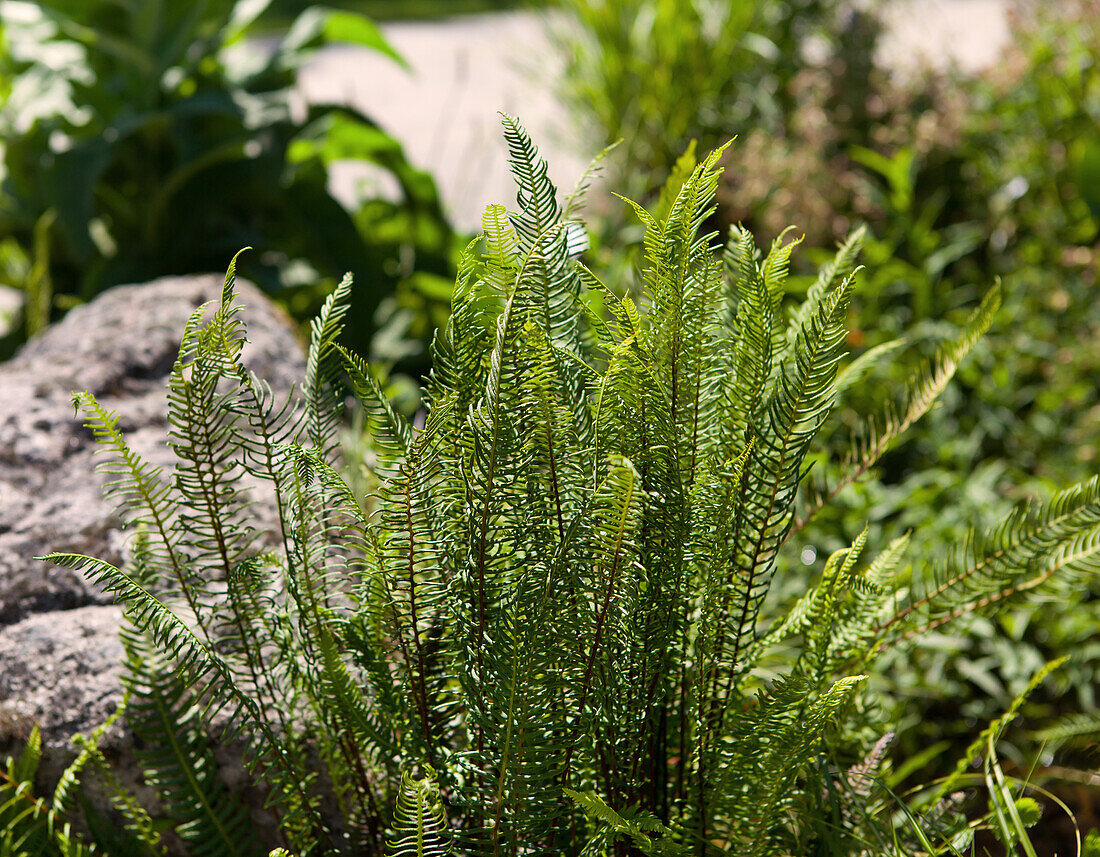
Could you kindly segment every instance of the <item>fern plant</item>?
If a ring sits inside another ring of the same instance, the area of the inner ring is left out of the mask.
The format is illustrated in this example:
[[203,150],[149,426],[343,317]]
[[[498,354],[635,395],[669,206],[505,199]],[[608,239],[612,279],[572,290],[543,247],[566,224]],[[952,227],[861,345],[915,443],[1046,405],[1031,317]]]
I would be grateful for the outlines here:
[[[905,564],[905,534],[871,557],[865,531],[811,575],[800,570],[794,600],[768,598],[775,577],[796,573],[784,560],[813,441],[835,402],[884,351],[847,363],[845,325],[860,240],[855,235],[796,302],[785,282],[793,244],[781,238],[763,255],[745,230],[733,229],[723,250],[703,227],[712,209],[721,151],[677,174],[657,215],[633,205],[646,230],[644,266],[635,284],[604,283],[577,259],[585,247],[573,196],[563,206],[527,133],[505,116],[505,135],[518,188],[516,211],[489,205],[482,235],[462,257],[449,324],[436,335],[421,419],[409,424],[386,400],[365,361],[337,345],[351,282],[340,284],[316,319],[300,398],[282,403],[240,361],[245,335],[230,265],[220,306],[194,311],[169,382],[169,442],[179,457],[173,475],[144,463],[127,445],[116,416],[87,393],[75,394],[87,424],[110,451],[111,491],[138,537],[128,569],[70,553],[48,559],[83,571],[126,605],[129,718],[137,732],[160,730],[172,743],[147,761],[190,854],[256,854],[257,835],[211,771],[202,721],[245,747],[245,767],[265,789],[285,849],[296,854],[480,855],[949,853],[993,812],[962,813],[929,790],[897,802],[881,789],[891,711],[868,684],[880,652],[907,646],[926,629],[1008,604],[1058,576],[1095,570],[1100,561],[1100,483],[1093,479],[974,537],[951,564],[934,572]],[[994,287],[950,346],[868,425],[837,480],[859,480],[934,399],[998,309]],[[340,475],[337,439],[349,386],[371,432],[377,489],[364,505]],[[131,836],[157,848],[147,818],[124,796],[115,801]],[[257,532],[248,503],[267,495],[279,512],[276,533]]]

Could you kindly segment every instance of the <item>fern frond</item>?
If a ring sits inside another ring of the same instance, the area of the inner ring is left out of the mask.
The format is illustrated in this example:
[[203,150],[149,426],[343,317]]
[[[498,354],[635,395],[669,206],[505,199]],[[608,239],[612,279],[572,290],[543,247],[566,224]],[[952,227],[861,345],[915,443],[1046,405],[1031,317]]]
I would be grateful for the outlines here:
[[253,697],[239,688],[233,671],[223,658],[205,644],[187,625],[152,594],[128,575],[106,562],[77,554],[50,554],[43,559],[82,572],[127,606],[131,620],[138,629],[149,633],[160,649],[171,654],[194,694],[212,693],[218,706],[225,709],[232,732],[246,735],[256,742],[256,751],[269,759],[281,791],[295,795],[301,802],[292,809],[322,841],[329,839],[327,829],[320,817],[314,801],[306,792],[300,771],[292,764],[282,743],[275,735]]
[[450,315],[445,325],[436,331],[431,348],[433,363],[428,385],[429,400],[434,400],[452,396],[456,398],[458,419],[463,418],[470,404],[474,402],[484,387],[484,376],[487,367],[485,357],[492,327],[491,317],[498,297],[489,293],[489,287],[478,275],[479,264],[474,250],[481,238],[472,240],[464,250],[459,262],[455,286],[452,292]]
[[1039,685],[1054,671],[1065,663],[1066,658],[1062,657],[1049,662],[1034,674],[1025,689],[1015,697],[1007,710],[999,717],[992,721],[970,745],[964,755],[960,757],[953,772],[939,782],[936,788],[927,799],[927,804],[934,804],[956,787],[983,750],[998,739],[1008,724],[1015,720],[1023,704]]
[[[705,782],[702,788],[699,811],[717,819],[716,829],[700,831],[708,839],[725,843],[722,850],[736,848],[745,854],[764,855],[771,849],[772,838],[767,834],[790,799],[789,788],[798,772],[804,767],[829,726],[834,723],[867,676],[848,676],[819,692],[797,680],[779,683],[766,695],[758,695],[755,705],[742,711],[731,727],[732,734],[742,739],[730,742],[724,752],[723,765],[715,770],[715,780]],[[742,743],[749,733],[757,737],[761,744]],[[715,805],[707,809],[705,801],[709,798]]]
[[[600,823],[611,833],[628,837],[634,846],[647,855],[685,855],[690,853],[688,846],[673,839],[674,833],[657,819],[644,813],[630,813],[628,818],[613,809],[594,792],[580,792],[567,788],[563,791],[585,814],[590,820]],[[656,840],[650,835],[655,833],[662,835]]]
[[119,429],[119,415],[102,406],[90,392],[73,393],[73,406],[84,413],[86,427],[92,431],[96,440],[105,447],[111,457],[99,467],[113,477],[107,484],[106,491],[117,503],[123,523],[145,532],[148,551],[154,555],[156,565],[163,569],[163,579],[155,582],[168,586],[185,599],[203,635],[209,640],[210,634],[192,591],[193,572],[183,551],[178,523],[179,503],[173,492],[171,482],[163,478],[163,468],[152,466],[132,450]]
[[[540,326],[552,347],[581,358],[583,348],[578,314],[580,282],[573,258],[579,254],[579,242],[588,243],[584,231],[574,222],[567,221],[557,201],[557,189],[548,177],[548,168],[527,132],[512,117],[502,114],[505,140],[508,146],[510,167],[517,184],[518,211],[509,216],[517,236],[522,292],[530,294],[530,319]],[[586,433],[588,414],[584,397],[584,383],[573,361],[555,367],[560,379],[560,394],[579,432]]]
[[1093,744],[1100,740],[1100,714],[1094,713],[1084,713],[1065,716],[1050,726],[1035,732],[1033,737],[1043,742],[1056,745],[1070,744],[1072,745]]
[[331,455],[343,407],[344,392],[340,380],[341,365],[337,355],[337,340],[343,329],[343,324],[349,308],[353,280],[350,274],[346,274],[325,301],[319,314],[310,325],[311,338],[307,356],[304,390],[306,409],[307,435],[311,443],[319,448],[327,456]]
[[198,311],[191,317],[178,358],[170,374],[168,400],[169,444],[178,457],[173,481],[176,493],[188,501],[178,509],[180,543],[191,564],[200,571],[186,581],[197,602],[210,598],[209,585],[214,578],[226,579],[234,565],[247,554],[256,536],[247,513],[247,496],[239,484],[242,470],[237,441],[239,415],[231,405],[237,390],[224,390],[220,382],[235,369],[222,345],[231,334],[229,330],[237,315],[228,305],[217,310],[209,324],[203,326]]
[[591,183],[602,171],[609,155],[623,142],[619,140],[604,147],[596,156],[591,159],[577,180],[573,189],[566,198],[563,207],[563,216],[566,220],[579,215],[583,207],[587,192]]
[[403,773],[394,820],[393,831],[387,842],[387,857],[441,857],[451,853],[451,843],[446,816],[433,773],[430,769],[423,777],[415,777],[407,771]]
[[518,212],[509,216],[517,237],[517,249],[524,259],[522,267],[530,273],[541,314],[540,321],[549,339],[560,347],[579,351],[577,316],[575,310],[577,298],[577,281],[570,264],[568,229],[557,201],[557,189],[548,177],[548,168],[528,134],[512,117],[502,114],[505,140],[508,146],[510,167],[517,184]]
[[378,451],[390,461],[397,461],[409,453],[412,447],[412,429],[405,418],[395,410],[392,404],[382,391],[366,362],[360,357],[339,346],[335,347],[342,359],[344,368],[352,382],[352,389],[367,418],[367,425]]
[[735,663],[754,634],[756,618],[770,584],[777,551],[786,538],[791,522],[793,501],[803,475],[802,464],[810,443],[832,406],[836,371],[845,334],[844,324],[851,284],[847,279],[825,296],[803,326],[780,372],[777,385],[764,414],[759,415],[752,423],[754,442],[747,466],[736,522],[736,534],[730,556],[732,577],[729,596],[736,605],[732,669],[741,667]]
[[1045,505],[1023,506],[1009,516],[989,533],[975,532],[956,560],[938,570],[926,592],[882,623],[878,630],[897,634],[901,628],[910,636],[939,626],[969,614],[1003,603],[1020,594],[1040,588],[1060,572],[1092,573],[1100,568],[1100,476],[1060,492]]
[[758,417],[764,402],[767,380],[771,374],[773,362],[773,328],[775,320],[766,288],[755,262],[755,248],[749,231],[732,226],[726,252],[726,267],[736,295],[736,324],[727,326],[727,336],[736,337],[725,403],[730,427],[728,431],[730,441],[744,443],[750,436],[750,427]]
[[719,174],[718,162],[725,147],[709,154],[685,180],[670,205],[667,216],[660,220],[640,214],[647,227],[644,240],[646,267],[643,275],[651,305],[642,324],[647,346],[655,354],[662,387],[668,397],[677,456],[681,459],[685,482],[690,482],[694,465],[709,452],[708,445],[698,434],[700,425],[709,428],[714,422],[705,416],[709,403],[716,402],[720,368],[714,358],[713,342],[718,324],[721,298],[719,275],[712,245],[713,235],[699,235],[702,223],[711,212]]
[[797,338],[799,329],[806,323],[808,315],[827,293],[856,272],[856,264],[867,233],[866,226],[860,226],[850,234],[838,248],[833,258],[824,264],[808,290],[806,299],[793,313],[788,325],[786,339],[789,344],[793,344]]
[[4,766],[0,768],[0,851],[13,857],[36,857],[47,854],[57,854],[61,857],[92,857],[97,853],[95,848],[85,843],[83,838],[73,830],[64,813],[33,793],[34,779],[42,757],[41,735],[36,724],[18,755],[8,758]]
[[195,857],[226,855],[233,857],[251,857],[261,853],[253,835],[246,809],[218,778],[217,766],[200,717],[201,704],[188,687],[185,677],[156,655],[144,634],[124,632],[122,636],[126,654],[125,684],[129,699],[127,719],[143,749],[139,753],[145,782],[157,790],[177,833]]
[[860,480],[912,424],[925,415],[950,382],[963,359],[989,328],[1000,305],[1000,288],[998,284],[988,291],[956,339],[941,349],[935,360],[921,366],[905,383],[906,397],[900,408],[889,403],[880,416],[867,420],[860,429],[859,437],[841,466],[842,477],[826,491],[820,491],[811,501],[809,509],[791,530],[796,533],[844,488]]

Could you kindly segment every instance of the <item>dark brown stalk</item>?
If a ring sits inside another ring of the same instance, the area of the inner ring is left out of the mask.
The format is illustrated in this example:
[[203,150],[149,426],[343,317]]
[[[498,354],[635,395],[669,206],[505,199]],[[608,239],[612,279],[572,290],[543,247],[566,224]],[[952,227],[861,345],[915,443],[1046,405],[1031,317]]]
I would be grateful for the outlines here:
[[411,489],[415,468],[405,476],[404,504],[409,542],[408,551],[408,581],[410,597],[410,615],[412,636],[416,654],[417,670],[417,699],[418,711],[424,732],[429,763],[434,760],[434,743],[427,705],[427,692],[425,679],[426,665],[420,635],[417,606],[417,594],[415,560],[416,546],[415,528],[413,517]]

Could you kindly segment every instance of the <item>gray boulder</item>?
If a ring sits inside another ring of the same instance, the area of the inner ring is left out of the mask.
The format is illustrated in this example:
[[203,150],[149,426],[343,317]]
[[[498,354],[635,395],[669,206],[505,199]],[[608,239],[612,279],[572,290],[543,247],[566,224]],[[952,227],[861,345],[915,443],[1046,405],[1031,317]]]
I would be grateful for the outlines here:
[[[84,553],[118,563],[124,559],[125,540],[111,504],[101,497],[106,476],[96,472],[98,446],[70,404],[71,391],[88,390],[117,414],[132,447],[153,463],[171,468],[174,456],[166,444],[166,381],[176,356],[183,326],[195,307],[220,296],[220,276],[166,278],[149,284],[116,288],[74,310],[0,366],[0,396],[6,407],[0,419],[0,760],[26,736],[32,723],[39,723],[44,741],[43,782],[52,781],[72,756],[71,734],[95,728],[119,702],[120,609],[78,574],[34,559],[54,549]],[[270,383],[276,396],[286,396],[305,371],[302,350],[289,320],[254,286],[238,283],[250,342],[243,356],[247,365]],[[261,530],[274,521],[274,511],[262,501],[253,507]],[[126,757],[125,736],[114,736],[111,755]]]
[[[53,550],[78,551],[116,562],[121,558],[122,541],[111,508],[101,498],[104,478],[93,476],[97,446],[69,403],[72,391],[90,390],[107,407],[118,412],[131,447],[156,464],[171,466],[174,457],[166,445],[165,384],[176,356],[183,326],[195,307],[220,295],[220,277],[165,278],[150,284],[112,289],[86,306],[79,307],[27,345],[8,363],[0,365],[0,391],[6,412],[0,419],[0,628],[32,614],[104,602],[79,574],[32,560],[34,556]],[[244,358],[252,369],[271,384],[276,393],[286,393],[303,372],[302,352],[288,321],[255,287],[241,282],[239,289],[251,342]]]
[[34,614],[0,630],[0,747],[7,755],[26,737],[34,723],[38,723],[47,744],[42,778],[50,785],[74,754],[69,739],[75,732],[88,732],[114,712],[120,699],[119,670],[122,648],[117,635],[123,614],[118,606],[90,606]]

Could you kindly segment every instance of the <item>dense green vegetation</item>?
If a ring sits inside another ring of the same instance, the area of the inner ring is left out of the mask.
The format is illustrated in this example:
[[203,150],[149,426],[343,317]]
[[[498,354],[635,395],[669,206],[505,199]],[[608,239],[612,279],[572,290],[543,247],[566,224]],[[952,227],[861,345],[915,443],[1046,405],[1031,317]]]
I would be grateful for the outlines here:
[[[428,20],[452,16],[540,7],[554,0],[336,0],[328,5],[365,15],[376,21],[407,20]],[[299,0],[273,0],[265,16],[267,23],[272,24],[292,20],[307,4]]]
[[[250,740],[249,770],[272,789],[286,844],[299,852],[388,851],[623,854],[740,851],[786,854],[1074,853],[1072,813],[1086,832],[1100,823],[1084,790],[1100,730],[1100,598],[1094,571],[1100,363],[1100,64],[1100,3],[1088,0],[1037,6],[1012,18],[1013,45],[988,73],[897,76],[876,64],[880,19],[824,0],[562,0],[576,27],[557,33],[567,69],[560,87],[588,152],[622,138],[602,166],[634,207],[601,207],[587,229],[556,199],[522,130],[507,126],[521,210],[488,209],[483,237],[463,253],[441,214],[434,184],[370,118],[325,105],[297,117],[289,95],[298,68],[324,41],[345,39],[393,53],[365,18],[275,3],[145,4],[55,0],[42,4],[52,28],[4,28],[0,272],[27,292],[23,319],[7,349],[69,305],[121,281],[216,267],[247,243],[240,267],[304,319],[349,269],[369,290],[342,285],[315,328],[307,399],[275,432],[262,384],[238,373],[240,326],[231,303],[189,330],[173,395],[197,396],[194,375],[242,385],[201,402],[222,432],[210,456],[228,484],[248,470],[276,485],[284,499],[283,551],[256,558],[239,494],[209,509],[186,478],[196,456],[179,416],[183,481],[164,481],[127,459],[174,521],[231,521],[244,535],[213,564],[199,536],[149,526],[156,513],[127,506],[145,547],[134,570],[86,564],[134,607],[126,632],[129,723],[153,735],[159,699],[176,712],[181,755],[143,760],[162,797],[151,818],[121,791],[115,798],[128,830],[106,853],[145,853],[167,828],[254,854],[259,845],[238,800],[207,777],[180,798],[181,772],[210,769],[209,725],[190,715],[196,696],[171,675],[176,656]],[[0,773],[0,853],[84,853],[65,825],[108,831],[68,778],[50,803],[31,799],[34,746]],[[413,340],[442,324],[456,270],[452,316],[437,336],[424,394],[390,402],[377,390],[390,366],[372,367],[335,346],[338,327],[370,358],[418,352],[415,342],[382,356],[370,340],[381,298],[400,288]],[[347,156],[372,160],[398,181],[400,200],[366,199],[349,213],[327,193],[327,165]],[[502,0],[349,0],[334,5],[387,19],[513,7]],[[236,623],[185,627],[175,618],[223,595]],[[71,773],[108,777],[91,738]],[[83,398],[89,421],[122,453],[110,416]],[[242,40],[273,33],[274,54],[250,58]],[[338,417],[341,383],[356,390],[362,410]],[[741,773],[739,792],[717,772],[724,764]],[[790,404],[798,377],[816,394]],[[784,419],[792,446],[774,458]]]
[[[936,557],[965,540],[967,527],[995,520],[1021,500],[1048,497],[1057,485],[1096,473],[1099,444],[1100,304],[1095,299],[1100,221],[1100,65],[1100,6],[1093,0],[1035,5],[1011,17],[1012,42],[992,69],[970,77],[946,71],[899,76],[875,61],[882,25],[873,13],[846,14],[834,4],[820,4],[807,15],[788,3],[766,4],[781,23],[774,27],[752,3],[729,4],[744,15],[722,38],[737,45],[730,63],[700,60],[686,86],[683,66],[717,51],[714,30],[666,25],[651,44],[629,22],[669,14],[660,0],[607,0],[574,4],[583,33],[565,90],[594,147],[621,136],[630,151],[662,152],[646,175],[626,156],[610,166],[652,200],[677,154],[694,138],[705,148],[732,137],[715,225],[740,223],[765,242],[795,222],[807,248],[794,257],[794,282],[806,285],[833,243],[864,223],[866,272],[854,286],[848,323],[853,354],[896,348],[896,369],[875,371],[882,385],[900,384],[908,367],[934,353],[988,283],[1003,277],[1005,310],[934,411],[914,429],[908,444],[881,460],[877,478],[862,488],[840,490],[826,513],[843,536],[805,532],[803,541],[822,555],[844,545],[871,519],[870,544],[882,546],[900,526],[923,555]],[[1082,726],[1077,738],[1086,743],[1097,735],[1095,630],[1100,622],[1095,581],[1066,597],[1077,606],[1055,623],[1043,609],[1020,609],[920,648],[895,670],[899,688],[910,695],[912,731],[900,740],[904,756],[947,739],[959,747],[1025,686],[1034,667],[1058,653],[1075,652],[1060,682],[1034,696],[1027,710],[1037,731],[1055,736],[1054,720],[1082,706],[1093,713],[1091,732]],[[870,399],[842,403],[838,429],[816,457],[814,477],[830,490],[836,479],[829,462],[851,442],[851,429]],[[784,13],[796,15],[801,34],[828,48],[809,53],[756,51],[761,39],[779,46],[791,30]],[[637,242],[615,245],[619,233],[611,219],[608,261],[640,252]],[[638,141],[619,117],[640,116]],[[698,0],[689,5],[702,17],[712,6]],[[1017,765],[1027,765],[1026,752],[1012,750]],[[1067,754],[1087,766],[1088,756]]]
[[565,72],[560,90],[578,117],[578,132],[595,149],[622,140],[611,162],[612,185],[647,200],[659,190],[692,139],[708,151],[727,141],[741,127],[761,125],[767,128],[781,122],[784,111],[793,106],[787,86],[798,69],[801,43],[811,35],[826,35],[835,6],[828,0],[564,0],[562,4],[575,24],[562,33]]
[[[899,535],[878,555],[867,554],[867,529],[812,570],[790,540],[810,454],[835,405],[863,386],[889,350],[851,361],[844,346],[861,236],[852,236],[798,301],[788,293],[789,242],[760,254],[747,230],[733,228],[723,248],[706,228],[720,176],[720,149],[673,179],[656,214],[632,204],[646,231],[638,282],[606,284],[577,260],[586,238],[522,127],[504,117],[520,208],[487,207],[482,240],[462,260],[448,325],[435,337],[422,426],[397,414],[361,359],[337,344],[351,287],[345,279],[315,320],[301,402],[277,403],[239,360],[246,336],[229,269],[221,305],[192,314],[169,385],[169,442],[179,458],[171,479],[130,450],[114,415],[87,393],[73,394],[90,427],[111,452],[112,493],[136,538],[131,569],[76,555],[49,556],[105,585],[126,608],[126,714],[137,735],[170,734],[142,755],[161,804],[147,809],[114,782],[114,854],[158,853],[169,831],[193,854],[259,854],[262,842],[245,809],[216,776],[208,736],[213,723],[245,743],[243,766],[267,790],[281,845],[298,854],[813,854],[948,855],[968,851],[986,831],[1026,849],[1041,811],[1024,782],[1004,774],[995,746],[1028,695],[1062,660],[1041,666],[1017,700],[965,752],[948,778],[902,792],[887,751],[901,712],[880,688],[884,652],[909,653],[919,639],[960,620],[993,614],[1100,567],[1100,484],[1094,478],[982,530],[934,570]],[[81,773],[107,769],[92,737],[49,805],[29,793],[37,751],[33,742],[0,780],[9,854],[89,854],[87,840],[68,826]],[[937,356],[865,421],[870,442],[855,445],[840,478],[857,484],[935,400],[998,311],[999,291],[993,287]],[[363,505],[335,468],[346,377],[370,425],[377,487]],[[274,549],[260,552],[243,479],[247,474],[273,487],[281,534]]]

